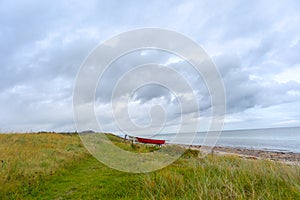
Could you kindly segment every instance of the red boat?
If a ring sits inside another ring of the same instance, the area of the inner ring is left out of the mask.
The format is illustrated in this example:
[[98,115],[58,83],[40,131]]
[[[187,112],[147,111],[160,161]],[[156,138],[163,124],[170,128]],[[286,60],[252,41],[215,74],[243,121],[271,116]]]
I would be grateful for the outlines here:
[[160,145],[165,144],[165,140],[154,139],[144,138],[137,137],[135,138],[139,141],[138,142],[144,143],[155,144]]

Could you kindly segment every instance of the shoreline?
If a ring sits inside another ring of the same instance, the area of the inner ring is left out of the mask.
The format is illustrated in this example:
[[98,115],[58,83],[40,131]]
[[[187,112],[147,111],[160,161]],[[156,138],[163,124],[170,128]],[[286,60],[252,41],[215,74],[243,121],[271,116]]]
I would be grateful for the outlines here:
[[[269,160],[283,163],[293,165],[300,165],[300,153],[289,152],[285,152],[270,150],[262,150],[245,148],[237,147],[227,147],[215,146],[212,153],[215,155],[225,156],[228,155],[232,155],[247,159],[259,160],[263,159],[265,160]],[[201,151],[201,145],[194,145],[186,146],[188,145],[174,144],[186,148],[188,148]]]

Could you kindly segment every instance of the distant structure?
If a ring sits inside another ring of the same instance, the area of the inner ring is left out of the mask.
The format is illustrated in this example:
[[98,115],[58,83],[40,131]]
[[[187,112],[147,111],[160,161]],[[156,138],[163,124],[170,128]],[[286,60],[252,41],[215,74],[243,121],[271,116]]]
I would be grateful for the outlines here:
[[91,130],[84,130],[86,131],[81,131],[80,134],[86,134],[97,133],[95,131]]

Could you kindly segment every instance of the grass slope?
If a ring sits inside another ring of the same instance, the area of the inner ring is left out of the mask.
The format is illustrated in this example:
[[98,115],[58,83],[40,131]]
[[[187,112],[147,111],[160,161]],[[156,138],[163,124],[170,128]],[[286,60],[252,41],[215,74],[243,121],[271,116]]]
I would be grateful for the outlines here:
[[0,134],[0,199],[4,199],[8,198],[13,199],[21,199],[23,194],[30,193],[35,187],[39,187],[44,181],[54,176],[57,176],[70,166],[77,164],[81,159],[86,157],[88,154],[81,144],[79,137],[75,135],[49,134]]
[[[210,156],[203,158],[197,157],[197,152],[191,150],[186,152],[180,159],[171,165],[159,171],[146,174],[131,174],[117,171],[109,168],[99,162],[87,153],[81,145],[78,136],[55,135],[51,134],[39,135],[28,135],[0,136],[1,148],[0,155],[8,159],[13,155],[22,158],[14,168],[13,174],[5,168],[2,167],[0,174],[1,180],[5,180],[5,184],[0,183],[0,196],[4,199],[120,199],[300,199],[300,171],[298,167],[285,165],[268,161],[246,160],[230,156]],[[128,150],[145,152],[154,149],[141,145],[133,146],[112,135],[108,136],[118,145]],[[16,142],[16,137],[22,138],[22,148],[18,150],[14,149],[18,146],[5,145],[8,143],[12,144]],[[45,162],[44,152],[52,150],[57,153],[48,154],[48,164],[37,164]],[[4,152],[19,152],[23,149],[29,149],[20,154],[11,154],[7,156]],[[34,149],[39,151],[30,151],[33,140],[39,140]],[[31,178],[36,171],[41,171],[40,177]],[[12,177],[8,180],[4,170]],[[38,167],[30,168],[32,162]],[[59,137],[60,141],[56,141],[55,137]],[[16,157],[10,161],[18,160]]]

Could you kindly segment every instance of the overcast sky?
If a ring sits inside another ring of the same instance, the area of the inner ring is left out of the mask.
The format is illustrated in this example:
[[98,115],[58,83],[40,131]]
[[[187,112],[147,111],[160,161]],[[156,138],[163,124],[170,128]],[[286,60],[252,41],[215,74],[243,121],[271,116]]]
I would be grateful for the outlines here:
[[[9,0],[0,2],[0,132],[49,130],[60,131],[75,131],[72,107],[72,95],[75,78],[81,64],[91,51],[102,42],[117,34],[134,29],[146,27],[154,27],[174,30],[187,36],[201,45],[218,67],[225,85],[227,113],[225,117],[225,129],[235,129],[294,126],[300,126],[300,1],[150,1],[61,1],[20,1]],[[191,83],[199,98],[201,118],[205,123],[209,119],[210,101],[209,94],[192,71],[186,70],[186,63],[162,52],[150,51],[137,52],[120,59],[112,65],[104,81],[106,86],[97,90],[95,110],[99,121],[104,124],[107,131],[117,131],[111,118],[108,95],[110,91],[110,85],[114,83],[126,67],[120,67],[126,65],[131,66],[155,60],[181,71]],[[129,112],[137,124],[144,125],[150,122],[145,114],[148,109],[157,104],[164,106],[167,112],[168,127],[178,123],[178,103],[172,94],[165,88],[155,85],[142,88],[132,96]],[[184,114],[189,116],[193,111]]]

